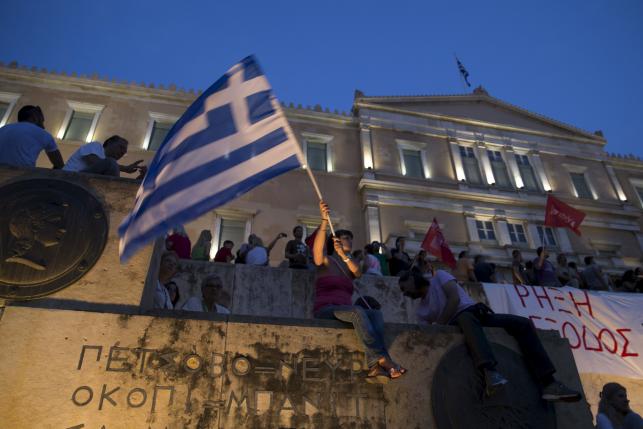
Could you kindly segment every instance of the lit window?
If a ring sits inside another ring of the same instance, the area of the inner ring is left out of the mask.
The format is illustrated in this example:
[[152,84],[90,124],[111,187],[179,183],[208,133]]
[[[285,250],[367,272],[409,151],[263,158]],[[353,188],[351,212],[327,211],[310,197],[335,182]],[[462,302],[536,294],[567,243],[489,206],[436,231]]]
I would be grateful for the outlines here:
[[402,156],[404,165],[404,172],[406,176],[413,177],[424,178],[424,172],[421,153],[419,150],[401,149]]
[[533,170],[530,164],[529,159],[527,155],[520,155],[516,154],[515,157],[523,183],[526,190],[535,191],[539,190]]
[[574,187],[579,198],[589,199],[593,199],[593,195],[589,187],[586,179],[584,173],[577,173],[571,172],[570,174]]
[[219,237],[217,245],[217,249],[223,247],[223,243],[228,240],[232,241],[236,250],[246,241],[245,233],[246,231],[246,220],[237,220],[221,218],[219,232]]
[[20,94],[4,92],[0,92],[0,127],[5,125],[8,121],[10,115],[17,101],[20,98]]
[[508,226],[509,233],[512,244],[526,244],[527,241],[523,226],[520,224],[515,224],[509,223]]
[[638,196],[642,203],[643,205],[643,187],[636,187],[635,189],[638,195]]
[[331,155],[331,146],[332,136],[327,135],[315,134],[305,132],[307,133],[303,133],[304,141],[304,153],[306,157],[306,166],[312,170],[329,172],[333,171],[333,165]]
[[511,186],[507,169],[502,156],[501,152],[488,150],[487,151],[493,174],[495,181],[496,186],[503,188],[510,188]]
[[477,160],[475,156],[474,151],[472,147],[466,147],[460,146],[459,148],[467,182],[474,184],[482,184],[482,180]]
[[99,118],[104,106],[80,102],[68,101],[69,109],[57,135],[59,139],[88,142],[92,141]]
[[554,247],[557,245],[553,229],[545,226],[544,231],[545,235],[543,239],[543,227],[538,225],[537,229],[539,238],[538,248],[544,241],[544,245],[548,247]]
[[9,110],[10,104],[8,103],[0,102],[0,120],[4,119],[5,116]]
[[494,233],[493,223],[490,221],[482,221],[476,220],[476,226],[480,240],[496,240],[495,231]]
[[94,117],[94,113],[88,112],[73,111],[70,119],[62,139],[69,140],[85,141],[87,139]]
[[173,125],[172,123],[153,121],[153,123],[147,150],[157,150],[163,142],[168,133]]

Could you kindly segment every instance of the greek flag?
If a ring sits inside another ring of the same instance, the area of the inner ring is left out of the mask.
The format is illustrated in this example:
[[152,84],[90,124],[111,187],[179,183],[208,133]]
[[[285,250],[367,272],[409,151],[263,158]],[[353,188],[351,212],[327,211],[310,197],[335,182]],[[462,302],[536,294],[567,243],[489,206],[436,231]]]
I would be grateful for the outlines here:
[[468,79],[469,75],[469,73],[464,66],[456,56],[456,60],[458,68],[465,82],[468,87],[472,87]]
[[164,234],[177,224],[183,224],[245,193],[268,180],[300,166],[302,157],[298,144],[264,74],[253,56],[249,56],[234,66],[199,97],[169,131],[151,163],[137,194],[133,210],[119,227],[121,261],[126,261],[141,247]]

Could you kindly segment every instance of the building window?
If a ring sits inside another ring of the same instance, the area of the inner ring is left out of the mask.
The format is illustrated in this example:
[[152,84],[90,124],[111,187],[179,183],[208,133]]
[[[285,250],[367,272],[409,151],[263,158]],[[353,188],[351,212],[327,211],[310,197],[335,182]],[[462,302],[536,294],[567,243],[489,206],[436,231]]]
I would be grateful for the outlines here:
[[493,227],[493,223],[490,221],[484,221],[476,220],[476,226],[480,240],[496,240],[495,232]]
[[502,188],[510,188],[511,184],[505,163],[503,159],[500,151],[493,151],[489,150],[487,151],[493,174],[495,181],[496,186]]
[[516,224],[508,223],[508,228],[510,237],[512,244],[526,244],[527,240],[523,226],[520,224]]
[[[539,248],[543,243],[547,247],[553,247],[557,246],[557,245],[553,229],[548,227],[544,227],[544,233],[542,226],[538,226],[537,229],[539,237],[539,241],[538,246]],[[543,233],[545,234],[543,238]]]
[[466,179],[468,183],[475,184],[482,184],[482,180],[477,160],[475,156],[474,149],[471,147],[466,147],[460,146],[459,148],[465,174]]
[[88,142],[92,141],[97,123],[104,106],[84,103],[68,101],[69,109],[57,136],[60,139]]
[[232,241],[234,244],[234,248],[238,250],[242,243],[244,243],[246,239],[245,234],[247,221],[222,218],[220,220],[219,233],[219,237],[217,245],[217,250],[222,247],[224,242],[228,240]]
[[635,187],[635,189],[640,200],[643,206],[643,187]]
[[330,143],[332,139],[331,136],[308,133],[304,133],[304,152],[306,156],[306,165],[313,170],[320,171],[325,171],[329,172],[333,170],[331,155],[331,148]]
[[4,92],[0,92],[0,127],[5,125],[8,121],[10,115],[18,99],[20,98],[20,94],[10,93]]
[[402,172],[407,176],[412,177],[425,178],[423,168],[422,158],[420,150],[402,149],[401,148],[403,167],[404,171]]
[[593,199],[593,195],[589,187],[584,173],[570,172],[570,174],[577,197],[587,199]]
[[533,169],[530,164],[529,159],[527,155],[522,155],[516,154],[515,156],[518,167],[525,189],[531,191],[537,191],[539,190]]
[[147,150],[158,150],[173,125],[172,123],[153,121],[151,134],[150,135],[149,142],[147,146]]

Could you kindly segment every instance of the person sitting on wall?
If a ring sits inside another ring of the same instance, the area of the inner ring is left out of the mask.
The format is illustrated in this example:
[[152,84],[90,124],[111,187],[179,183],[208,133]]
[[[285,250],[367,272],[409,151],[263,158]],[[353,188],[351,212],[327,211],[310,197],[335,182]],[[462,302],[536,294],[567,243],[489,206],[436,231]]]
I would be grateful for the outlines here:
[[556,270],[553,264],[548,260],[549,256],[547,249],[541,246],[537,248],[537,258],[533,261],[537,285],[542,286],[546,286],[557,287],[561,285],[556,276]]
[[249,237],[250,250],[246,253],[246,259],[245,263],[249,265],[258,265],[267,266],[269,262],[269,256],[272,249],[279,239],[287,237],[286,233],[279,233],[269,244],[266,248],[263,244],[263,241],[257,236],[253,234]]
[[417,271],[404,272],[400,277],[399,286],[403,294],[408,297],[421,300],[417,310],[417,316],[421,324],[447,324],[459,326],[464,336],[465,342],[474,362],[475,367],[481,371],[484,377],[486,395],[490,396],[509,382],[497,369],[497,362],[482,327],[498,327],[503,328],[516,339],[531,372],[542,388],[542,399],[549,401],[579,401],[582,395],[553,378],[555,369],[537,335],[535,328],[529,319],[513,315],[503,314],[496,314],[484,304],[474,302],[452,275],[442,270],[432,271],[430,280]]
[[130,173],[139,172],[137,179],[142,179],[147,170],[147,167],[138,165],[144,160],[138,160],[128,165],[120,165],[116,162],[121,159],[127,152],[128,148],[128,141],[122,137],[115,135],[106,140],[102,145],[98,142],[90,142],[79,147],[70,157],[62,170],[69,171],[89,173],[119,177],[121,172]]
[[386,348],[383,335],[384,327],[383,317],[380,311],[372,309],[366,309],[352,304],[353,284],[353,279],[361,276],[359,265],[349,257],[351,252],[353,235],[349,230],[338,230],[335,237],[331,236],[326,238],[329,219],[329,208],[324,202],[320,201],[320,211],[322,220],[313,245],[313,257],[317,272],[315,286],[314,317],[322,319],[335,319],[352,324],[358,337],[365,346],[369,371],[366,380],[371,383],[384,383],[392,379],[397,379],[406,373],[406,369],[395,363],[391,358]]
[[643,428],[643,420],[640,415],[631,410],[626,389],[618,383],[606,383],[600,393],[600,399],[598,407],[598,413],[596,417],[596,429],[639,429]]
[[375,247],[371,244],[367,244],[364,248],[363,270],[365,275],[370,275],[383,276],[382,271],[380,263],[380,259],[375,255]]
[[385,244],[374,240],[371,244],[373,252],[373,255],[377,258],[380,263],[381,272],[383,276],[390,276],[389,267],[389,261],[391,258],[390,252]]
[[18,113],[18,122],[0,127],[0,164],[22,167],[35,167],[37,159],[43,149],[55,169],[62,169],[65,163],[54,139],[44,128],[44,116],[39,106],[28,105],[21,108]]
[[412,260],[407,252],[405,252],[405,237],[398,237],[396,240],[395,249],[391,249],[391,258],[389,261],[389,269],[391,276],[397,276],[401,272],[410,269]]
[[196,243],[193,247],[191,253],[191,258],[194,260],[210,261],[210,253],[212,238],[212,233],[208,230],[202,230],[198,238]]
[[303,227],[299,225],[293,228],[293,233],[294,239],[289,241],[286,245],[285,250],[285,257],[289,262],[289,268],[296,269],[308,269],[309,252],[309,248],[303,241]]
[[496,283],[495,269],[495,265],[487,262],[484,255],[476,255],[474,259],[474,270],[475,276],[479,282],[488,283]]
[[215,262],[227,263],[231,263],[236,257],[232,254],[232,250],[235,244],[230,240],[225,240],[222,247],[218,250],[215,256],[214,261]]
[[166,248],[175,252],[180,259],[191,259],[191,242],[188,235],[183,226],[179,225],[174,227],[171,234],[166,237]]
[[476,282],[478,281],[475,274],[473,262],[470,259],[467,251],[461,251],[459,254],[458,259],[454,273],[454,275],[459,282]]
[[[162,254],[160,262],[157,285],[156,285],[154,297],[154,308],[163,309],[173,309],[174,307],[170,293],[166,285],[170,283],[177,271],[178,261],[178,257],[174,251],[166,251]],[[178,301],[178,295],[174,302]]]
[[596,264],[592,256],[587,256],[583,259],[587,267],[582,271],[581,276],[588,289],[593,290],[600,290],[605,291],[609,290],[609,284],[606,280],[603,272],[600,266]]
[[229,309],[224,306],[224,294],[222,278],[215,274],[214,275],[210,275],[203,279],[201,286],[201,297],[193,296],[186,301],[181,310],[207,312],[223,314],[230,314]]

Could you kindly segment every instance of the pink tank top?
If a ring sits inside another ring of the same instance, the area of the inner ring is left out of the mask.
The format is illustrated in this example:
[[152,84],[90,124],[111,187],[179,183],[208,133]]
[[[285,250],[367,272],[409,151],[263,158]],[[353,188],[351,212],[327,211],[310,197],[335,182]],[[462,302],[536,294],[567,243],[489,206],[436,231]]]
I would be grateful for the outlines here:
[[315,285],[315,299],[313,312],[316,312],[322,308],[329,305],[352,305],[352,301],[353,285],[352,280],[345,276],[326,276],[318,278]]

